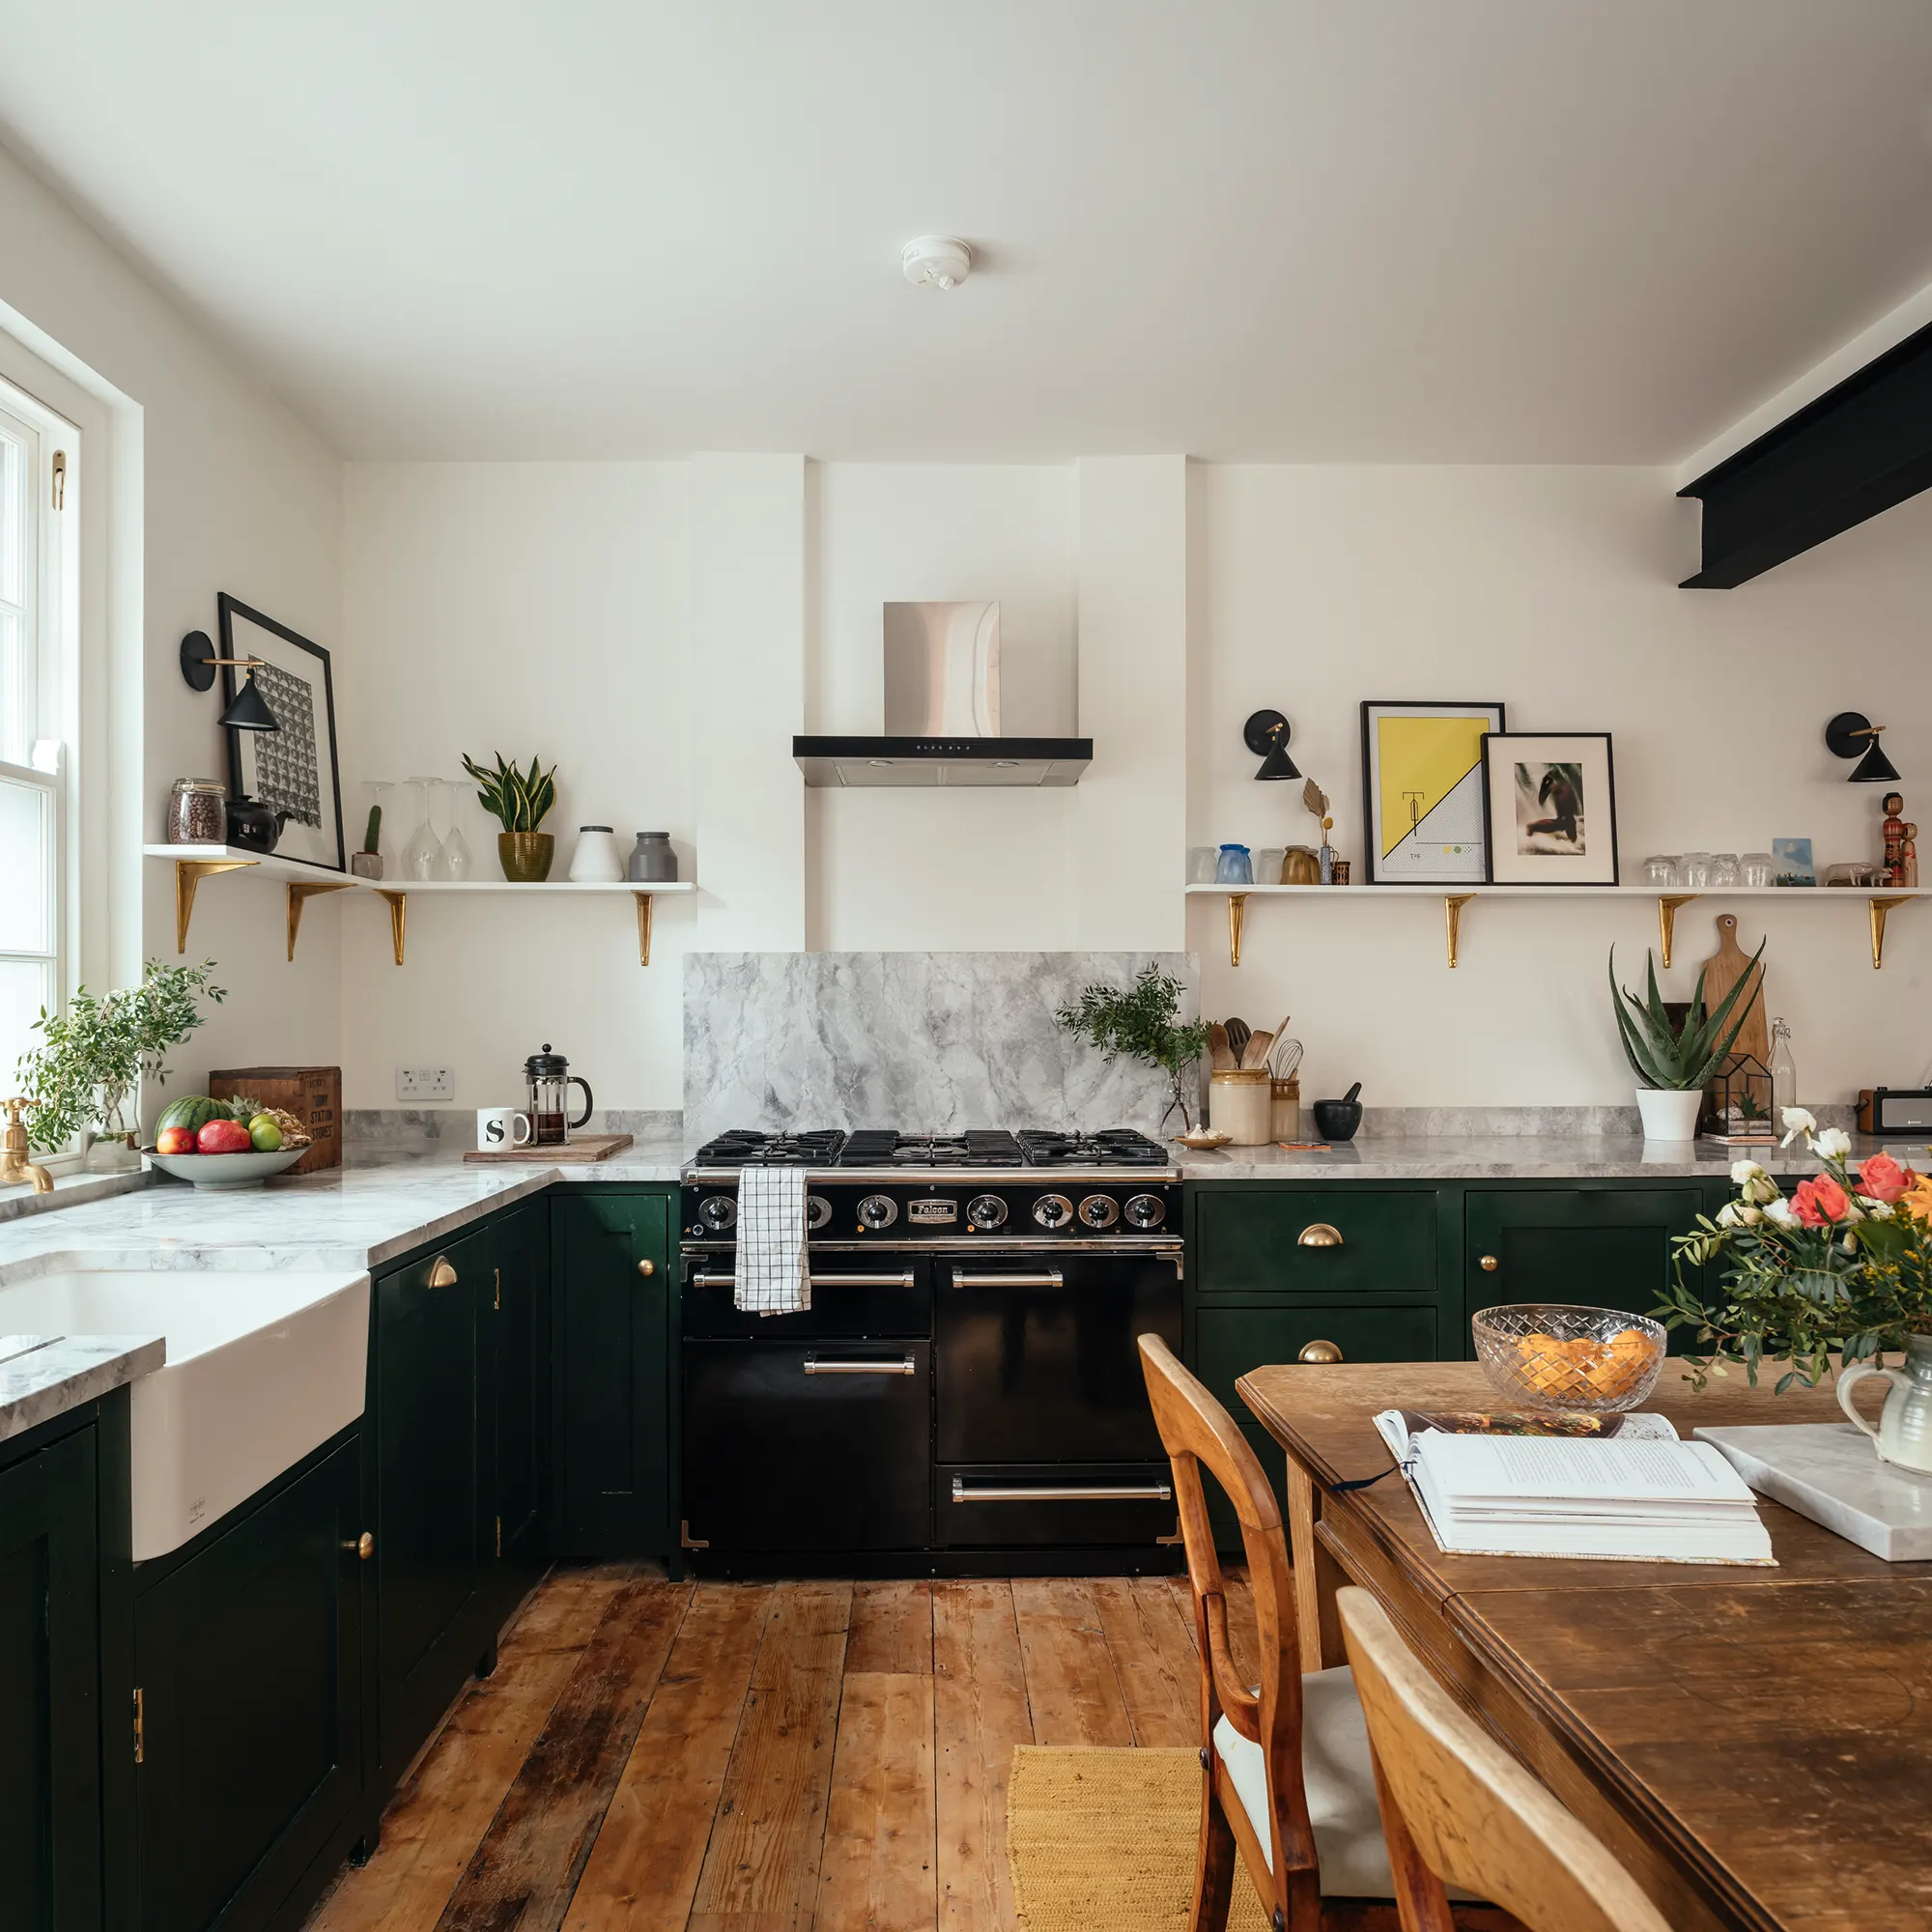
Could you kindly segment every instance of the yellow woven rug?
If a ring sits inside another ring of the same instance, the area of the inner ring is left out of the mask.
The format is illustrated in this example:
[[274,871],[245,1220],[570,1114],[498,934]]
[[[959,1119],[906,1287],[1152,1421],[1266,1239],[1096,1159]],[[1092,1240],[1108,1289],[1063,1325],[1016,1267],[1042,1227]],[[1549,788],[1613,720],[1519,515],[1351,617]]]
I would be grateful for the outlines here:
[[[1009,1858],[1020,1923],[1032,1932],[1184,1932],[1192,1898],[1200,1817],[1201,1769],[1194,1749],[1015,1747],[1009,1794]],[[1236,1872],[1228,1932],[1268,1932],[1266,1916],[1243,1867]]]

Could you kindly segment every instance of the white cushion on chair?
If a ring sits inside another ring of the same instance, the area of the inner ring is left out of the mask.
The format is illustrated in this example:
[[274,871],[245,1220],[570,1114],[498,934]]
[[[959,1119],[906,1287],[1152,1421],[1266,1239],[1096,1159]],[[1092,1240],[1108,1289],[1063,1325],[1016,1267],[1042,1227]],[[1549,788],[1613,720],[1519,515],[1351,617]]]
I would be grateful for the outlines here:
[[[1306,1800],[1316,1844],[1321,1892],[1336,1897],[1391,1898],[1395,1891],[1376,1796],[1368,1732],[1350,1665],[1339,1665],[1302,1676],[1302,1761]],[[1241,1735],[1224,1715],[1213,1727],[1213,1743],[1272,1871],[1272,1846],[1264,1748]]]

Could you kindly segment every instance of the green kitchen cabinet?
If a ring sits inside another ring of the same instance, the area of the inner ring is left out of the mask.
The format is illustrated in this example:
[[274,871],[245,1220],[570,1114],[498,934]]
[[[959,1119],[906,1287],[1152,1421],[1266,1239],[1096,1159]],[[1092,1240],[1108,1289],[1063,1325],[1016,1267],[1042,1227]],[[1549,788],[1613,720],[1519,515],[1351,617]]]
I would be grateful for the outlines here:
[[362,1602],[360,1441],[354,1429],[298,1466],[298,1472],[174,1554],[138,1567],[133,1605],[139,1922],[142,1932],[205,1932],[205,1928],[253,1928],[298,1919],[330,1877],[359,1828],[363,1776]]
[[495,1225],[490,1363],[494,1419],[494,1532],[497,1557],[494,1596],[499,1618],[508,1614],[541,1577],[549,1557],[551,1492],[549,1466],[552,1413],[550,1245],[548,1206],[536,1204],[514,1210]]
[[99,1671],[101,1630],[97,1514],[99,1438],[93,1427],[81,1427],[0,1468],[0,1923],[22,1932],[97,1932],[103,1916],[101,1744]]
[[[1543,1301],[1577,1303],[1648,1314],[1658,1305],[1672,1276],[1672,1237],[1690,1231],[1699,1213],[1712,1210],[1707,1182],[1689,1180],[1673,1184],[1589,1185],[1470,1189],[1464,1197],[1464,1306],[1462,1331],[1445,1354],[1471,1355],[1467,1318],[1483,1307],[1505,1302]],[[1688,1330],[1672,1333],[1673,1350],[1691,1345]]]
[[1433,1186],[1386,1186],[1372,1182],[1285,1183],[1227,1183],[1195,1190],[1193,1216],[1195,1292],[1203,1297],[1299,1294],[1384,1299],[1392,1295],[1435,1294],[1437,1275],[1438,1191]]
[[678,1545],[671,1501],[671,1449],[675,1418],[671,1393],[675,1305],[671,1240],[674,1189],[611,1189],[584,1184],[556,1191],[552,1202],[554,1388],[555,1543],[559,1552],[581,1555],[674,1557]]

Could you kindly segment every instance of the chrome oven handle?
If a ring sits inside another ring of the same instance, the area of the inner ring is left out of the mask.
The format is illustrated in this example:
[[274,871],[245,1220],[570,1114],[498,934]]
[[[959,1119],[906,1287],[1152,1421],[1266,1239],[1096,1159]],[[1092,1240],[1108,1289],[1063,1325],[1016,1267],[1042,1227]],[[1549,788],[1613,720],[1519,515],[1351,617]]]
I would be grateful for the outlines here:
[[[908,1268],[901,1272],[891,1274],[867,1273],[863,1274],[810,1271],[811,1285],[832,1288],[913,1288],[916,1284],[915,1270]],[[736,1288],[736,1274],[711,1271],[696,1271],[690,1277],[691,1285],[696,1289]]]
[[1022,1486],[991,1485],[968,1489],[964,1478],[954,1475],[952,1485],[952,1499],[955,1504],[988,1502],[1075,1501],[1103,1500],[1170,1501],[1174,1497],[1171,1486],[1165,1483],[1142,1484],[1069,1486],[1053,1485]]
[[804,1373],[809,1376],[827,1375],[884,1375],[911,1377],[916,1374],[916,1360],[909,1355],[896,1360],[826,1360],[808,1354],[804,1363]]
[[1030,1272],[979,1273],[956,1267],[952,1269],[952,1282],[954,1289],[982,1288],[1059,1288],[1064,1287],[1064,1277],[1061,1269],[1053,1268]]

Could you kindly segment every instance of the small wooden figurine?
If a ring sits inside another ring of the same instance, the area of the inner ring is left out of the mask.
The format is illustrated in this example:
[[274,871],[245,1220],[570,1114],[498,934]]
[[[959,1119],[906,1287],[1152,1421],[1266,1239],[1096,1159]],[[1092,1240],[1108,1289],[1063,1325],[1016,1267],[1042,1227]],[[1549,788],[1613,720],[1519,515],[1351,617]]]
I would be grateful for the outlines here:
[[1887,871],[1889,884],[1897,886],[1903,883],[1901,875],[1901,846],[1906,834],[1906,825],[1902,818],[1903,803],[1902,795],[1895,792],[1885,793],[1882,803],[1886,814],[1881,827],[1884,842],[1883,862]]
[[1899,864],[1892,868],[1891,885],[1904,888],[1917,888],[1919,883],[1916,846],[1917,823],[1908,822],[1904,825],[1899,846]]

